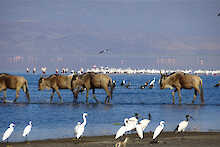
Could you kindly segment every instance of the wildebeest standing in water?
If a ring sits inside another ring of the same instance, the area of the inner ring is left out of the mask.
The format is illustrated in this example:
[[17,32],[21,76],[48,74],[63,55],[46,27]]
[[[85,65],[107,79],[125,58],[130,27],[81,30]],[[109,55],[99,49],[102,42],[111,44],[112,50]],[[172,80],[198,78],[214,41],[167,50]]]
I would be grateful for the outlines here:
[[1,73],[0,76],[0,93],[3,89],[4,93],[3,102],[6,102],[6,90],[9,89],[15,89],[16,91],[16,97],[13,102],[16,102],[19,96],[20,91],[21,87],[26,95],[28,102],[29,104],[30,102],[30,97],[28,89],[28,83],[26,79],[22,76],[18,76],[12,75],[5,73]]
[[[74,91],[74,95],[76,99],[77,99],[80,88],[86,88],[87,91],[86,96],[86,103],[88,103],[88,93],[90,89],[92,89],[93,95],[93,97],[97,104],[99,102],[96,98],[95,93],[95,89],[104,89],[106,91],[107,95],[106,100],[105,98],[105,103],[109,103],[111,97],[112,100],[112,92],[114,88],[113,83],[112,85],[112,80],[108,75],[104,74],[99,74],[91,72],[87,72],[89,73],[83,73],[85,74],[73,76],[73,78],[71,84],[72,88]],[[109,85],[110,87],[110,92],[109,89]]]
[[169,75],[165,74],[161,74],[160,83],[160,89],[170,88],[171,89],[175,88],[176,89],[172,92],[173,100],[173,105],[175,102],[175,96],[174,96],[176,91],[178,92],[179,100],[179,104],[181,104],[181,96],[180,91],[182,88],[185,89],[190,89],[194,88],[194,96],[192,102],[193,103],[195,102],[197,94],[198,92],[200,95],[201,103],[204,104],[204,100],[203,89],[202,79],[199,76],[188,74],[181,72],[174,72]]
[[60,94],[59,89],[69,89],[73,92],[71,89],[71,85],[72,75],[67,76],[63,75],[53,74],[48,77],[44,78],[45,77],[40,77],[39,81],[38,82],[38,90],[44,90],[45,88],[49,90],[50,89],[52,89],[52,93],[50,99],[50,103],[52,103],[54,94],[56,92],[59,98],[61,103],[63,103],[63,100]]

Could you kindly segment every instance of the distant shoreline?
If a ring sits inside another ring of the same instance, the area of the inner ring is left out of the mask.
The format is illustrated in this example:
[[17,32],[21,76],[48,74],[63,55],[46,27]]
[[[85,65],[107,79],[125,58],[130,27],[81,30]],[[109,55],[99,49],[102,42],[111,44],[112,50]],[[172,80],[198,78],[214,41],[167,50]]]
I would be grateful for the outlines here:
[[[182,134],[176,134],[172,132],[163,132],[159,137],[159,143],[157,144],[149,144],[152,139],[152,132],[149,133],[145,133],[144,135],[144,139],[140,140],[136,134],[126,135],[121,138],[121,142],[122,141],[127,137],[128,137],[127,147],[157,146],[168,147],[201,147],[219,147],[220,143],[220,132],[185,132]],[[55,139],[37,140],[32,141],[28,142],[17,142],[1,143],[4,147],[8,146],[17,147],[71,147],[88,147],[86,146],[93,147],[111,147],[115,145],[116,143],[120,141],[120,138],[119,140],[115,140],[113,135],[107,135],[105,136],[83,136],[79,141],[74,138]]]

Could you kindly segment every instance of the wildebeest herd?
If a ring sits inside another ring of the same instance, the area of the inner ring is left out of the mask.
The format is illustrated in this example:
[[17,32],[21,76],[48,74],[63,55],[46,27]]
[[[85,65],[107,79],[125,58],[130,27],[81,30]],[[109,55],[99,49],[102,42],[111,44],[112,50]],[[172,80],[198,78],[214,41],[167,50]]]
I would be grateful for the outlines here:
[[[53,97],[56,91],[61,103],[64,103],[60,93],[59,89],[69,89],[73,94],[73,102],[77,102],[78,94],[80,91],[86,89],[86,103],[88,103],[88,94],[90,89],[92,88],[93,98],[98,104],[99,102],[95,95],[95,89],[104,89],[108,96],[105,99],[105,104],[110,103],[110,99],[112,99],[113,90],[115,86],[111,79],[112,78],[105,74],[91,72],[87,72],[80,75],[65,75],[53,74],[48,77],[40,77],[38,84],[38,90],[52,89],[52,93],[50,99],[50,104],[53,100]],[[181,98],[180,89],[194,89],[194,94],[193,98],[192,103],[194,103],[196,99],[198,92],[200,95],[200,99],[202,104],[204,104],[203,87],[202,79],[199,76],[188,74],[181,72],[176,72],[169,74],[161,74],[160,80],[159,85],[160,83],[160,89],[170,88],[175,90],[172,92],[173,100],[174,105],[175,101],[174,95],[177,90],[179,98],[179,105],[181,102]],[[22,76],[18,76],[5,73],[0,73],[0,92],[3,90],[4,94],[2,99],[5,104],[6,101],[6,89],[12,89],[16,90],[16,96],[13,102],[16,102],[19,96],[20,89],[22,89],[26,95],[28,103],[30,103],[30,96],[28,88],[28,81]]]

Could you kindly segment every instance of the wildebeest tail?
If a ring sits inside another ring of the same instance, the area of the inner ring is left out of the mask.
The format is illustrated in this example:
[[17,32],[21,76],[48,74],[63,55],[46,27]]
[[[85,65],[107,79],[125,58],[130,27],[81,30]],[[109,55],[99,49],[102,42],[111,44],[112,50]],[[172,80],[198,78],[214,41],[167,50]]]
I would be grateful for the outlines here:
[[204,103],[204,98],[203,85],[202,78],[200,81],[200,87],[201,85],[200,90],[200,98],[202,103]]
[[111,80],[110,78],[108,86],[109,85],[110,86],[110,90],[111,98],[112,100],[113,89],[114,91],[114,86],[112,82],[112,78]]
[[25,82],[23,86],[23,90],[26,94],[28,100],[30,103],[30,97],[28,87],[28,83],[26,79]]

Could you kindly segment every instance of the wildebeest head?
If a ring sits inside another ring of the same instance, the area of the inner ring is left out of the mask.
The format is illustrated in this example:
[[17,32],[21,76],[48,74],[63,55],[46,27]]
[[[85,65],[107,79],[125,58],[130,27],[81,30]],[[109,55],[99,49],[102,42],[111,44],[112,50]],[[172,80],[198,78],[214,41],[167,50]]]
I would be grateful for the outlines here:
[[48,88],[49,90],[48,86],[46,86],[45,78],[41,77],[40,78],[38,82],[38,90],[45,90],[43,89]]
[[80,80],[78,75],[73,75],[71,83],[71,88],[74,92],[74,98],[77,99],[78,98],[78,94],[80,89],[82,85],[82,83],[81,78]]
[[166,81],[167,75],[168,74],[164,74],[160,73],[161,75],[160,80],[160,84],[159,82],[160,86],[160,89],[164,89],[166,84],[165,79]]

